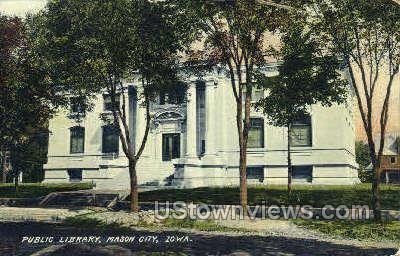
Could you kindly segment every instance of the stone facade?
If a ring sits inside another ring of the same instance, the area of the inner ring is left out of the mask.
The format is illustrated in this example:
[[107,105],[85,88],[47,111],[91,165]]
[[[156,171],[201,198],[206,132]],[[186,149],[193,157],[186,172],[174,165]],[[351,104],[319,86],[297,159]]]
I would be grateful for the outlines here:
[[[181,187],[215,186],[236,185],[240,182],[238,169],[239,159],[238,138],[236,126],[236,105],[229,80],[224,73],[213,72],[199,79],[192,76],[188,81],[189,85],[186,101],[181,104],[170,104],[165,95],[151,105],[152,119],[151,130],[144,153],[138,164],[138,177],[140,185],[171,185]],[[103,127],[105,123],[98,117],[107,113],[101,94],[95,101],[93,112],[87,113],[80,126],[84,127],[84,152],[71,154],[71,127],[78,125],[68,118],[69,110],[63,110],[50,121],[49,161],[46,167],[45,182],[73,182],[80,181],[96,183],[96,187],[102,189],[129,189],[129,178],[126,159],[120,145],[118,154],[102,153],[104,145]],[[316,184],[353,184],[358,182],[355,159],[355,127],[353,121],[353,107],[350,100],[347,104],[333,106],[328,108],[317,105],[311,107],[311,121],[306,130],[299,132],[300,136],[306,136],[311,144],[293,147],[294,182]],[[287,182],[287,138],[285,128],[271,126],[261,112],[253,110],[251,116],[258,127],[252,136],[254,146],[248,149],[249,183],[282,184]],[[137,149],[144,134],[145,111],[136,98],[140,85],[126,83],[129,90],[129,103],[127,108],[133,141]],[[276,75],[276,65],[272,64],[264,69],[268,75]],[[78,174],[71,174],[74,169]]]

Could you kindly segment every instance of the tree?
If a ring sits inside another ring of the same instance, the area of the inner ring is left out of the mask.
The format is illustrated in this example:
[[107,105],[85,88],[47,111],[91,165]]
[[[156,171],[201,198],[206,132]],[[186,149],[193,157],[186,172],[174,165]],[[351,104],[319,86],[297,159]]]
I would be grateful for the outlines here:
[[190,60],[195,67],[208,67],[219,65],[227,68],[236,105],[236,123],[238,135],[238,143],[240,151],[239,169],[240,181],[240,203],[243,207],[247,207],[247,146],[250,128],[250,119],[252,91],[255,86],[254,77],[256,69],[263,66],[266,62],[265,58],[268,41],[267,32],[275,32],[284,18],[285,9],[279,7],[257,3],[253,1],[242,0],[232,1],[226,1],[170,0],[179,7],[186,17],[191,17],[193,26],[199,29],[199,39],[204,39],[205,43],[204,48],[194,52]]
[[[45,59],[49,69],[54,71],[51,77],[53,85],[57,87],[64,95],[68,93],[84,96],[88,99],[82,109],[90,111],[90,99],[105,90],[111,98],[112,116],[104,118],[113,124],[118,131],[123,151],[128,160],[131,191],[131,210],[136,213],[139,209],[138,200],[138,180],[136,166],[145,148],[151,124],[150,105],[156,94],[163,90],[185,90],[184,84],[179,81],[178,70],[177,52],[183,47],[182,30],[176,29],[175,12],[164,3],[141,0],[102,1],[98,0],[85,1],[75,0],[59,1],[50,1],[45,12],[36,18],[37,30],[37,41],[41,42],[39,48]],[[127,111],[129,89],[124,84],[124,79],[133,79],[137,78],[141,85],[138,89],[138,101],[146,110],[146,120],[145,131],[138,148],[135,148],[133,136],[129,128],[129,117]],[[116,97],[121,97],[120,106]]]
[[32,48],[32,42],[29,37],[29,28],[19,18],[13,17],[0,16],[0,125],[0,141],[2,161],[2,181],[6,182],[7,171],[5,168],[7,159],[14,148],[22,146],[40,129],[45,125],[53,110],[57,103],[58,97],[45,81],[46,74],[39,64],[38,57],[34,52]]
[[362,183],[363,182],[368,182],[368,183],[372,182],[372,178],[371,171],[366,169],[371,163],[370,157],[369,148],[368,144],[367,144],[362,141],[357,141],[355,146],[356,156],[356,161],[359,165],[359,177]]
[[[348,0],[333,1],[329,0],[316,1],[309,7],[314,11],[311,19],[315,24],[315,29],[321,32],[321,40],[327,43],[327,47],[338,54],[342,58],[349,75],[354,90],[365,131],[367,136],[370,156],[374,171],[372,186],[374,215],[377,222],[381,222],[381,202],[379,186],[380,180],[380,163],[384,147],[384,141],[388,119],[388,113],[394,78],[399,72],[400,36],[400,6],[388,0],[368,0],[364,1]],[[383,104],[378,106],[379,112],[379,126],[380,142],[374,141],[375,128],[373,110],[377,108],[374,98],[379,87],[378,78],[386,76],[387,80],[383,85],[386,92]],[[361,79],[357,79],[355,73],[361,73]]]
[[43,166],[47,161],[47,154],[48,140],[49,132],[45,127],[41,129],[37,129],[36,133],[31,135],[25,142],[16,144],[11,147],[10,152],[10,160],[12,168],[11,177],[14,181],[16,195],[18,192],[18,184],[21,173],[22,175],[22,181],[31,183],[36,182],[41,182],[44,177]]
[[257,108],[261,108],[267,116],[272,125],[279,126],[287,128],[287,137],[288,141],[287,148],[288,170],[288,193],[289,199],[292,191],[291,185],[292,181],[291,141],[294,135],[292,131],[292,126],[296,121],[304,118],[310,114],[311,105],[320,103],[324,106],[330,106],[334,103],[343,103],[346,97],[346,87],[347,83],[342,79],[342,75],[339,71],[340,67],[340,62],[337,57],[327,52],[323,51],[321,43],[313,36],[312,31],[305,29],[303,18],[297,15],[293,15],[292,21],[287,27],[282,30],[283,34],[281,39],[282,45],[282,49],[273,51],[275,56],[283,62],[278,69],[279,75],[274,77],[270,77],[260,74],[258,81],[260,86],[264,88],[266,97],[256,103]]

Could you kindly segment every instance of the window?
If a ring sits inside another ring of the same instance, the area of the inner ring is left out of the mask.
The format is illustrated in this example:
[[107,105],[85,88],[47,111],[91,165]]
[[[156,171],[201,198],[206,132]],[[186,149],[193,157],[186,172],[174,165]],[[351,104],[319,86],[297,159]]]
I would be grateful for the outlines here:
[[312,146],[312,130],[311,117],[309,116],[305,116],[292,124],[292,129],[290,138],[291,142],[291,145],[295,147]]
[[381,173],[381,181],[382,183],[391,184],[400,184],[400,172],[395,170],[391,171],[392,170],[388,170]]
[[[251,102],[257,102],[261,100],[264,96],[264,92],[263,89],[255,87],[252,88],[251,98]],[[245,101],[246,97],[246,89],[244,86],[243,91],[243,101]]]
[[180,158],[180,134],[163,134],[162,141],[162,160],[165,161],[170,161],[173,159]]
[[84,148],[85,132],[85,128],[77,126],[78,127],[72,127],[70,130],[70,152],[71,154],[78,153],[84,153]]
[[397,162],[397,157],[393,156],[391,158],[391,164],[395,165]]
[[174,93],[161,92],[159,98],[159,103],[160,105],[171,104],[181,104],[184,102],[185,94],[182,92],[172,92]]
[[73,113],[84,113],[85,108],[85,104],[86,98],[84,96],[81,96],[77,97],[71,97],[70,100],[70,111]]
[[250,180],[258,180],[259,182],[263,182],[264,180],[264,171],[263,167],[248,167],[247,170],[247,179]]
[[68,169],[67,172],[68,172],[69,180],[72,182],[77,182],[82,181],[82,169]]
[[204,155],[206,148],[205,131],[206,133],[206,116],[205,95],[205,83],[199,81],[196,85],[196,115],[197,142],[197,155],[201,156]]
[[[113,109],[113,107],[111,97],[110,95],[103,95],[104,103],[104,111],[112,111]],[[116,109],[119,109],[120,107],[120,96],[121,95],[117,94],[115,96],[115,105]]]
[[251,118],[250,121],[250,128],[248,142],[248,148],[264,148],[264,120],[260,118]]
[[200,155],[204,155],[205,154],[206,146],[206,141],[205,140],[201,140],[201,142]]
[[294,182],[307,183],[311,183],[312,181],[312,166],[293,166],[292,169],[292,177]]
[[113,153],[118,153],[119,151],[119,133],[118,128],[112,125],[108,125],[103,127],[102,144],[102,153],[106,154]]

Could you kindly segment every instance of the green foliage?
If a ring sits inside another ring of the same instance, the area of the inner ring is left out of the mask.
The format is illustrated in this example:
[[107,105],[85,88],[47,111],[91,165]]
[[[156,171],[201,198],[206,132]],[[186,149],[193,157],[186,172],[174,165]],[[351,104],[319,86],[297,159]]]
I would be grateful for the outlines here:
[[[266,33],[276,31],[286,19],[286,11],[275,7],[258,4],[252,1],[238,0],[240,1],[184,0],[169,0],[172,4],[176,5],[180,12],[184,14],[186,23],[190,23],[193,37],[203,41],[205,44],[192,50],[189,54],[189,64],[196,64],[192,66],[196,69],[200,69],[213,67],[221,65],[235,72],[243,68],[250,72],[249,77],[253,76],[253,67],[258,66],[263,66],[266,62],[265,56],[266,52],[265,46],[268,46],[269,42]],[[246,79],[246,84],[251,87],[252,85]]]
[[355,146],[356,154],[356,162],[360,165],[360,169],[364,169],[369,166],[371,162],[370,157],[370,152],[368,144],[367,144],[362,141],[357,141]]
[[[144,0],[103,1],[95,0],[87,1],[70,0],[66,1],[53,1],[49,3],[45,12],[31,20],[35,30],[34,36],[39,43],[38,48],[46,60],[49,69],[54,70],[50,81],[64,92],[91,97],[104,90],[111,92],[121,90],[121,83],[123,79],[144,79],[148,86],[146,91],[148,98],[156,91],[172,84],[178,80],[176,68],[176,52],[181,50],[185,42],[179,38],[181,31],[175,31],[174,14],[172,10],[161,3],[154,3]],[[140,78],[136,76],[138,70]]]
[[257,107],[262,109],[269,119],[271,124],[284,127],[308,113],[311,105],[319,103],[325,106],[330,106],[334,103],[343,103],[346,98],[347,92],[346,88],[347,82],[341,78],[340,70],[340,62],[336,56],[323,50],[323,42],[319,42],[313,34],[313,32],[306,27],[304,19],[299,15],[292,15],[293,22],[282,28],[282,47],[279,51],[275,50],[273,52],[276,57],[281,60],[281,64],[278,69],[280,74],[275,77],[268,77],[259,73],[257,77],[258,83],[266,92],[267,96],[256,104]]
[[369,145],[361,141],[357,141],[355,146],[356,156],[356,161],[359,165],[359,176],[360,180],[364,183],[368,183],[372,182],[373,171],[366,171],[365,168],[369,166],[371,163]]
[[41,130],[31,136],[28,141],[19,144],[11,147],[11,159],[12,171],[10,174],[11,178],[18,177],[20,173],[23,173],[23,182],[30,183],[39,182],[43,181],[44,177],[44,173],[43,166],[47,161],[48,138],[49,134],[46,128]]
[[96,219],[91,217],[92,214],[85,214],[76,216],[71,217],[67,217],[64,221],[64,224],[77,227],[95,229],[106,231],[113,230],[123,231],[127,232],[131,231],[131,229],[127,227],[122,226],[117,223],[107,223],[101,220]]
[[58,102],[58,98],[53,89],[49,87],[45,80],[47,75],[41,67],[37,54],[33,51],[31,38],[28,37],[29,29],[20,18],[0,16],[0,104],[0,143],[2,152],[9,151],[11,146],[16,146],[29,140],[31,136],[44,126],[48,120]]
[[[372,117],[372,112],[378,112],[380,136],[384,139],[388,116],[388,105],[393,86],[394,77],[398,74],[400,63],[400,11],[400,5],[388,0],[367,0],[363,1],[351,0],[314,0],[309,6],[311,13],[309,20],[310,27],[315,30],[319,40],[325,44],[325,49],[336,54],[341,58],[350,78],[358,104],[365,131],[368,137],[372,138],[376,132],[372,123],[376,122],[376,117]],[[384,103],[378,109],[374,100],[378,91],[385,91],[385,95],[381,96]],[[381,154],[384,147],[384,142],[378,147],[371,138],[371,148],[376,148],[377,153]],[[377,82],[384,76],[387,82]],[[356,73],[361,74],[361,79],[357,79]]]
[[[94,184],[84,183],[62,184],[45,184],[33,183],[31,184],[27,183],[23,183],[19,185],[18,198],[31,198],[42,197],[54,192],[72,191],[81,190],[92,189]],[[13,184],[0,184],[0,198],[15,198],[15,192]]]
[[[325,205],[331,205],[335,206],[344,205],[367,205],[371,206],[371,184],[359,184],[361,185],[341,186],[309,186],[293,185],[292,197],[296,204],[305,205],[311,205],[315,207],[321,207]],[[238,204],[239,187],[215,187],[213,188],[179,189],[181,190],[172,189],[157,191],[140,192],[140,199],[145,202],[152,202],[156,201],[163,202],[175,202],[180,201],[187,202],[213,204],[219,205],[222,204]],[[269,205],[284,205],[293,204],[293,202],[288,202],[287,191],[287,186],[283,185],[270,185],[268,186],[250,186],[248,189],[248,200],[249,205],[260,205],[265,203]],[[400,186],[391,185],[382,185],[381,189],[382,203],[382,209],[400,210],[400,203],[398,199],[400,196]]]
[[367,221],[360,221],[338,220],[334,221],[312,220],[293,220],[297,225],[324,233],[330,236],[334,236],[347,239],[350,238],[365,241],[392,241],[400,243],[400,233],[398,232],[400,229],[400,222],[396,221],[379,224],[373,222]]
[[[320,41],[326,43],[326,49],[336,54],[343,59],[343,63],[351,82],[367,137],[370,148],[377,153],[370,156],[376,173],[378,160],[382,156],[385,145],[384,139],[389,116],[389,105],[394,83],[394,79],[400,70],[400,13],[400,5],[388,0],[312,0],[308,9],[312,14],[310,18],[310,27],[317,32]],[[375,217],[377,221],[381,220],[379,189],[378,175],[374,175],[372,185]],[[383,104],[377,104],[374,100],[379,91],[384,91]],[[379,144],[375,144],[374,137],[376,133],[375,123],[379,123],[378,129],[381,140]],[[385,76],[384,82],[377,82]],[[357,73],[361,75],[361,79],[357,79]],[[378,119],[373,115],[378,111]]]
[[[259,4],[254,1],[240,0],[233,1],[193,0],[169,0],[193,22],[193,27],[197,29],[197,36],[201,45],[200,49],[190,52],[188,63],[193,70],[199,73],[214,68],[224,72],[230,80],[236,106],[236,115],[239,147],[241,152],[247,151],[250,126],[251,102],[252,92],[255,86],[254,77],[256,71],[267,63],[265,46],[269,44],[267,33],[276,31],[286,17],[282,9],[266,5]],[[247,205],[246,193],[247,189],[246,174],[246,154],[240,153],[239,166],[241,192],[240,197],[241,205]]]

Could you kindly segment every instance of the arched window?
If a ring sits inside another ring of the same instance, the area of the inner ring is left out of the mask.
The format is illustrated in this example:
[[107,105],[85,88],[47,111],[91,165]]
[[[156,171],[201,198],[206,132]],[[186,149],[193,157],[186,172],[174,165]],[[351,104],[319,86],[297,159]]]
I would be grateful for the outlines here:
[[80,153],[84,153],[84,149],[85,133],[85,128],[83,127],[78,126],[70,128],[70,152],[71,154]]
[[102,146],[102,153],[107,154],[114,153],[118,153],[119,151],[119,132],[117,128],[113,125],[105,125],[107,126],[103,126]]

